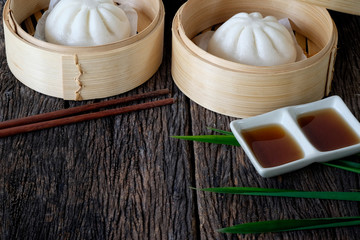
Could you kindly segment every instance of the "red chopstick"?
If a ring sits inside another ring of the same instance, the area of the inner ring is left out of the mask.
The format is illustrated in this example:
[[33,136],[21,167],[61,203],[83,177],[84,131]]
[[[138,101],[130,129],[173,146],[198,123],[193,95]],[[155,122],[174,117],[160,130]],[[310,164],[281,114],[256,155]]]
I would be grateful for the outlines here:
[[174,103],[174,99],[170,98],[133,105],[90,113],[66,117],[67,116],[76,114],[91,110],[95,110],[104,107],[112,106],[113,105],[133,101],[150,97],[154,97],[170,93],[168,89],[164,89],[155,91],[117,99],[91,104],[56,111],[32,116],[3,122],[0,123],[0,137],[4,137],[53,127],[85,121],[115,115],[136,111],[167,105]]

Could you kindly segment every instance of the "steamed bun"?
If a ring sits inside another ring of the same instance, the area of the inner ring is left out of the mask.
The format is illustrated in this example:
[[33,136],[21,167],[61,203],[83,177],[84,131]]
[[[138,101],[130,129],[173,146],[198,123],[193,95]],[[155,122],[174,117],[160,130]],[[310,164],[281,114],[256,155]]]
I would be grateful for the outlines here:
[[212,54],[221,58],[232,61],[250,65],[261,66],[271,66],[295,62],[297,55],[295,42],[289,31],[283,25],[279,23],[275,17],[269,16],[264,18],[260,13],[257,12],[253,13],[240,13],[235,15],[219,27],[209,41],[207,51]]
[[120,8],[116,6],[112,0],[60,0],[55,6],[49,14],[46,20],[45,27],[45,37],[46,41],[56,44],[72,46],[91,46],[107,44],[121,40],[130,36],[131,30],[130,23],[124,11]]

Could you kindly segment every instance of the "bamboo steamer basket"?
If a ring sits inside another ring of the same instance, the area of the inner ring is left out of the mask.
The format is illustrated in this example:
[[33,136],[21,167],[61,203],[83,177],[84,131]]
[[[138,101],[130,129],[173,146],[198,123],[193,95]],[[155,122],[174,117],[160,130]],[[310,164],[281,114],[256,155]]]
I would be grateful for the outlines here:
[[[173,39],[172,58],[172,74],[174,81],[181,91],[195,102],[204,107],[215,112],[230,116],[243,118],[253,116],[285,106],[305,103],[318,100],[329,94],[333,75],[333,68],[336,56],[338,35],[336,27],[327,10],[318,6],[293,0],[284,1],[279,0],[189,0],[178,11],[173,19],[172,32]],[[238,12],[259,12],[266,16],[271,15],[278,19],[289,18],[292,24],[298,42],[309,58],[298,62],[276,66],[264,67],[252,66],[228,61],[209,54],[194,44],[191,40],[200,33],[208,30],[224,22]]]
[[80,47],[62,46],[42,41],[33,37],[34,27],[31,22],[38,20],[42,12],[49,6],[49,0],[9,0],[4,4],[3,17],[4,32],[7,60],[10,69],[16,78],[29,87],[41,93],[67,100],[85,100],[113,96],[130,90],[144,83],[156,72],[162,61],[163,51],[164,18],[165,10],[161,0],[128,0],[138,13],[138,34],[114,43],[91,47]]

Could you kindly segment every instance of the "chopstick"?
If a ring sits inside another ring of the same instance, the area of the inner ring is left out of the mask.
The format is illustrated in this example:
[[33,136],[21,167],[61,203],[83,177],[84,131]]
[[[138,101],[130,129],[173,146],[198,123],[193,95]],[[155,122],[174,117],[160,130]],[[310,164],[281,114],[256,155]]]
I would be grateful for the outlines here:
[[143,99],[153,97],[169,94],[171,92],[167,89],[163,89],[154,91],[151,92],[143,93],[136,95],[105,101],[97,103],[89,104],[76,107],[65,109],[55,111],[17,119],[0,122],[0,129],[8,128],[38,122],[50,120],[81,113],[84,112],[99,109],[103,107],[107,107],[119,104],[127,103],[129,102]]
[[174,103],[174,99],[170,98],[133,105],[112,109],[72,116],[68,115],[78,114],[87,111],[99,109],[99,108],[111,106],[116,104],[125,103],[146,98],[159,96],[170,93],[168,89],[164,89],[155,91],[117,99],[70,108],[42,114],[27,117],[13,120],[5,121],[0,123],[0,137],[5,137],[28,132],[54,127],[100,118],[110,116],[158,107]]

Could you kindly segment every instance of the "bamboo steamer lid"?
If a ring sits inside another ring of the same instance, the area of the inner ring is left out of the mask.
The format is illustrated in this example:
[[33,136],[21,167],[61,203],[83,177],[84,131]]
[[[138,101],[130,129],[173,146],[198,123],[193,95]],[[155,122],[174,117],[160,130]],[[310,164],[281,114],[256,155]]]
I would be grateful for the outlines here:
[[[285,106],[304,103],[319,100],[330,92],[333,70],[337,48],[337,33],[336,26],[325,8],[293,0],[284,1],[279,0],[190,0],[178,10],[173,20],[172,31],[173,38],[172,61],[172,74],[174,81],[181,91],[196,103],[210,110],[226,115],[240,118],[253,116]],[[224,22],[238,12],[260,12],[265,16],[272,15],[279,19],[286,17],[290,19],[300,45],[307,46],[308,58],[299,62],[269,67],[252,66],[233,62],[222,59],[208,53],[194,44],[191,40],[198,34]]]
[[9,0],[4,4],[3,20],[7,61],[10,69],[16,78],[29,87],[44,94],[68,100],[83,100],[107,97],[119,94],[130,90],[144,83],[156,72],[162,61],[163,50],[164,17],[165,13],[164,7],[161,0],[128,0],[138,13],[138,34],[117,42],[105,45],[90,47],[78,47],[62,46],[45,42],[35,38],[22,28],[20,24],[30,19],[30,16],[35,16],[42,10],[47,8],[50,0]]
[[341,12],[346,13],[357,15],[360,15],[360,1],[358,0],[297,0],[304,2],[324,7],[328,9],[329,9]]

